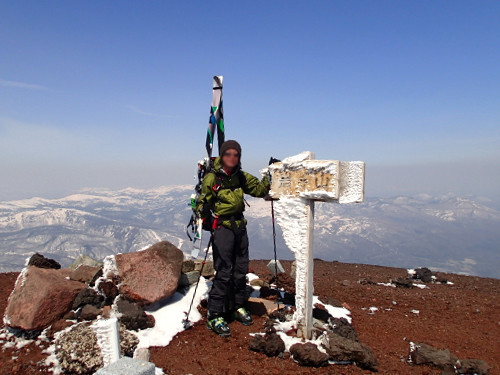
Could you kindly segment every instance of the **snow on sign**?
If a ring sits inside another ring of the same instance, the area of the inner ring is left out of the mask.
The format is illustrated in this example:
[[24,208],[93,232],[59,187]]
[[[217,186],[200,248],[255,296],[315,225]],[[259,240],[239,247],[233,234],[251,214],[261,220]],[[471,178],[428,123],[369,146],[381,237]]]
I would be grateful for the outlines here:
[[314,218],[314,201],[322,201],[344,203],[355,203],[364,201],[364,176],[365,166],[364,162],[347,162],[323,160],[315,160],[312,152],[304,152],[298,155],[290,157],[269,166],[264,172],[269,172],[272,178],[270,196],[279,200],[275,202],[276,217],[278,223],[282,229],[285,242],[295,256],[296,264],[296,311],[293,319],[297,322],[298,334],[311,339],[312,319],[313,284],[313,240]]
[[270,193],[271,197],[277,198],[285,196],[292,197],[299,197],[316,200],[327,201],[339,201],[339,203],[345,203],[362,202],[364,199],[364,163],[359,161],[353,162],[347,162],[324,160],[313,160],[315,156],[310,152],[304,152],[300,154],[286,159],[281,162],[275,163],[268,167],[272,177],[272,183]]

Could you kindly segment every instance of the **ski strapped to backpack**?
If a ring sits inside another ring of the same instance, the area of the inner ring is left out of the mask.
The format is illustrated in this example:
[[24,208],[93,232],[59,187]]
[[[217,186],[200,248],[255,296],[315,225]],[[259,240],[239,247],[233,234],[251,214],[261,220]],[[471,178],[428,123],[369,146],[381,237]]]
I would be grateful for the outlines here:
[[215,136],[217,136],[218,146],[219,150],[225,139],[225,134],[223,110],[222,90],[223,86],[223,76],[213,76],[213,82],[212,99],[205,146],[206,146],[207,156],[198,162],[197,175],[197,183],[195,187],[195,191],[191,196],[190,205],[193,211],[187,227],[187,234],[193,245],[193,249],[192,256],[196,258],[201,248],[202,231],[203,223],[199,213],[196,212],[196,207],[200,198],[203,179],[207,173],[211,172],[213,168],[213,162],[215,158],[212,157],[212,153]]

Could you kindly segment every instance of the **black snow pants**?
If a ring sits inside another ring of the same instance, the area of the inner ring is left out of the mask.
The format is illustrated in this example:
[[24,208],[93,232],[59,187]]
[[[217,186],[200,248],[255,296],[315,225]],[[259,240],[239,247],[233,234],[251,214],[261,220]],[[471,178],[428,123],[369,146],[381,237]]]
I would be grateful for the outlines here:
[[213,248],[214,269],[216,273],[211,290],[209,294],[208,307],[209,314],[220,314],[228,312],[245,304],[248,298],[246,287],[246,276],[249,266],[249,255],[248,248],[249,244],[246,229],[237,230],[236,232],[223,226],[214,229]]

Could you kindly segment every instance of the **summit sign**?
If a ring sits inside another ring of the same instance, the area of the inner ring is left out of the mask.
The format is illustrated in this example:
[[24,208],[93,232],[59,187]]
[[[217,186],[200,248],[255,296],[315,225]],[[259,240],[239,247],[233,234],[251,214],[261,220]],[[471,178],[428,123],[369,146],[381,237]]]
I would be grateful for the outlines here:
[[363,202],[364,196],[365,163],[360,161],[348,162],[333,160],[315,160],[312,152],[305,152],[270,165],[267,170],[271,176],[271,184],[270,197],[277,200],[275,204],[277,221],[282,229],[285,242],[295,256],[296,264],[296,311],[293,319],[297,322],[297,334],[306,338],[311,338],[312,324],[313,278],[313,261],[314,201],[345,203],[356,203]]

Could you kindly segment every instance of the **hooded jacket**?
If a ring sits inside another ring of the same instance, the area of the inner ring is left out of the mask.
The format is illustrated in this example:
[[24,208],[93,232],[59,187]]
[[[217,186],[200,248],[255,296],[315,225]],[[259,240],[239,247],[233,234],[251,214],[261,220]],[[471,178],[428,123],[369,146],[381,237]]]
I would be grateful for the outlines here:
[[244,194],[248,194],[255,197],[263,197],[269,192],[270,185],[266,176],[261,181],[256,177],[248,173],[241,170],[241,163],[237,166],[230,176],[222,169],[221,157],[217,157],[214,162],[213,170],[203,178],[201,195],[196,210],[203,219],[209,219],[214,216],[219,218],[218,223],[230,229],[234,228],[230,220],[232,219],[239,229],[246,225],[246,219],[243,218],[243,212],[245,209]]

